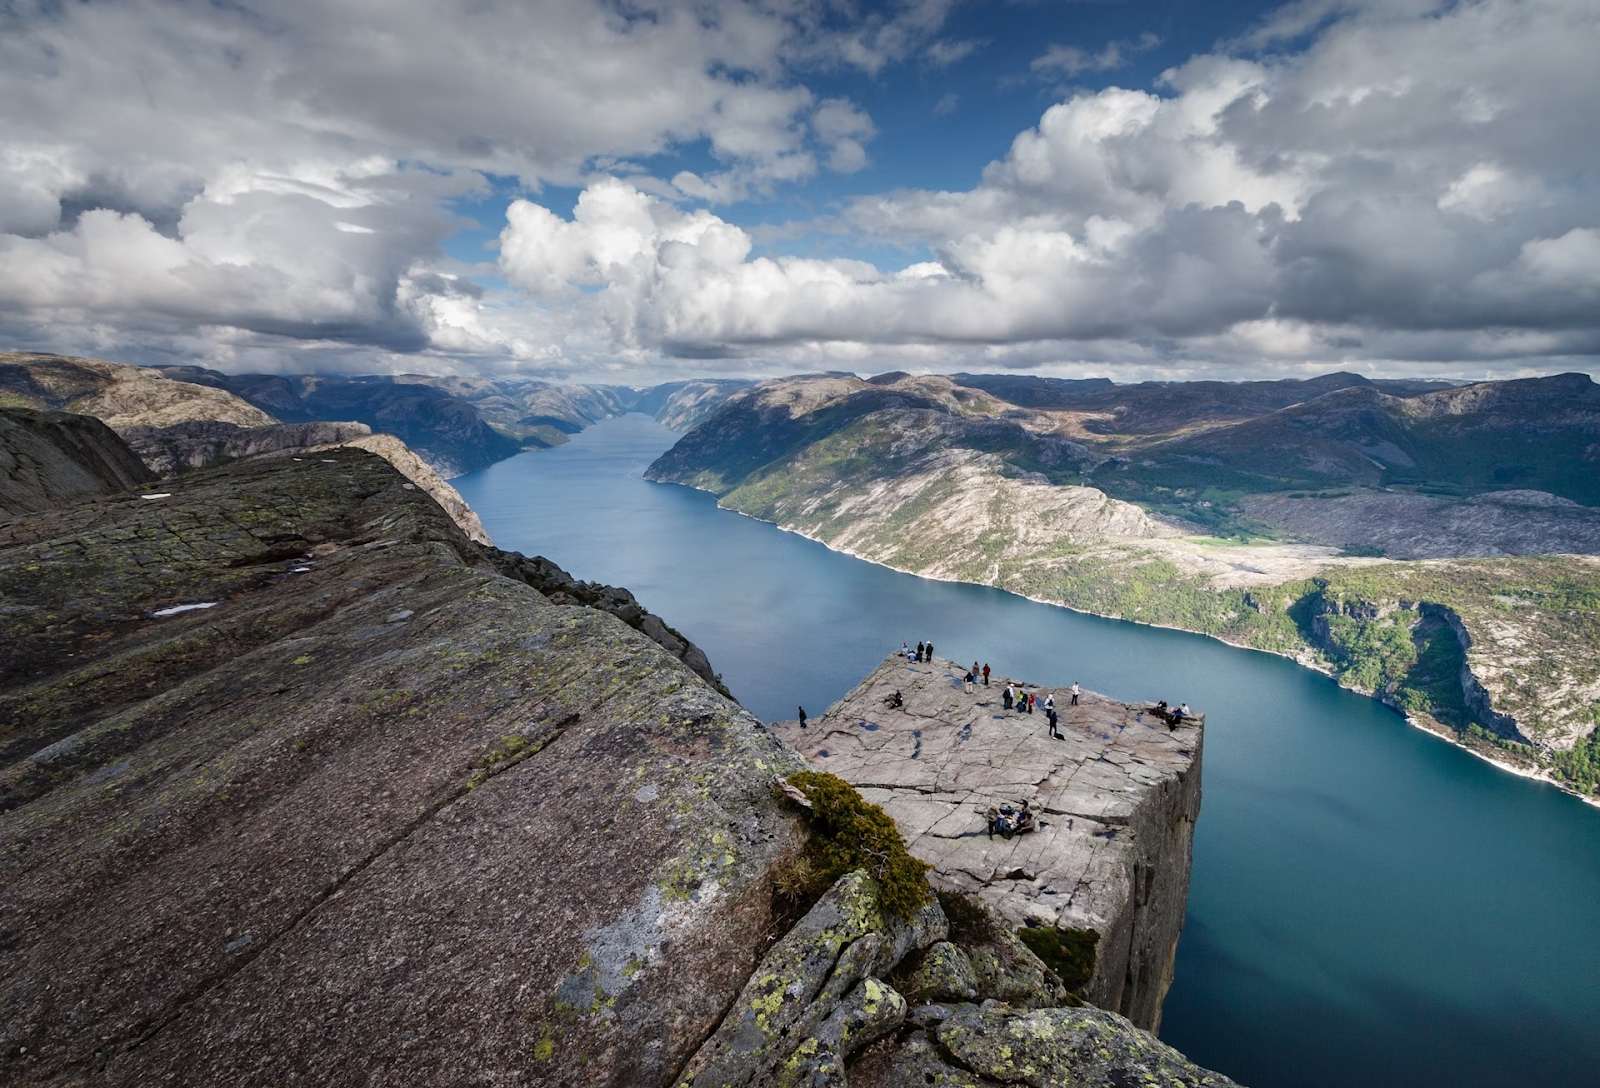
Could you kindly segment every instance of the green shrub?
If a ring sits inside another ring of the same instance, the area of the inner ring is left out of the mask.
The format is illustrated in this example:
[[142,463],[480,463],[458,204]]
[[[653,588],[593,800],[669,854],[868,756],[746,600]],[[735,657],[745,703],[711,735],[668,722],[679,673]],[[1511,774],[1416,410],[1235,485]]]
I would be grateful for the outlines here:
[[811,836],[805,855],[817,879],[829,885],[848,872],[864,868],[879,881],[884,910],[908,918],[933,899],[925,873],[931,866],[911,856],[894,822],[880,806],[868,802],[846,781],[828,772],[804,771],[789,775],[788,782],[803,791],[811,802]]
[[1035,955],[1058,975],[1068,990],[1077,990],[1087,984],[1093,976],[1097,958],[1098,931],[1091,929],[1081,930],[1038,927],[1021,929],[1018,933],[1019,938]]

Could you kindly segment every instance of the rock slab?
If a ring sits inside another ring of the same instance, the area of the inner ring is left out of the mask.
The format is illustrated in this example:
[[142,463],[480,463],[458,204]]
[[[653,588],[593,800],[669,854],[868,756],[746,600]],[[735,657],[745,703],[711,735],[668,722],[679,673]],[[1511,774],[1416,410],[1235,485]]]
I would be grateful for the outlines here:
[[[1083,960],[1083,975],[1066,981],[1084,999],[1154,1032],[1169,985],[1188,889],[1193,824],[1199,812],[1203,718],[1174,730],[1142,709],[1086,691],[1074,707],[1066,690],[1030,686],[1041,709],[1031,715],[1002,709],[1003,676],[967,691],[960,680],[966,669],[944,660],[912,664],[896,654],[806,730],[791,721],[773,727],[815,766],[841,776],[893,816],[914,855],[934,866],[930,878],[938,889],[977,897],[1014,926],[1048,963],[1057,949]],[[985,813],[992,804],[1027,800],[1041,817],[1040,830],[1008,839],[987,835]],[[1050,738],[1042,706],[1053,695],[1064,739]],[[888,700],[897,689],[905,698],[902,709],[889,709]]]

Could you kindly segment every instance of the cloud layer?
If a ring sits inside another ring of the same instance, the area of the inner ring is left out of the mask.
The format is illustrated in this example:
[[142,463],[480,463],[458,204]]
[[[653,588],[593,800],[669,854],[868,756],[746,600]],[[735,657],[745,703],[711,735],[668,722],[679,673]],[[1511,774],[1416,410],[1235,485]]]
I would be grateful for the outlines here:
[[[580,0],[394,0],[378,9],[354,0],[217,5],[190,0],[64,6],[38,2],[0,12],[0,329],[19,346],[198,358],[223,365],[506,366],[575,373],[669,367],[782,369],[823,365],[1256,367],[1386,359],[1504,370],[1555,363],[1589,369],[1600,352],[1600,142],[1594,138],[1600,10],[1587,0],[1394,0],[1292,4],[1244,38],[1168,71],[1157,88],[1081,91],[1050,107],[967,192],[900,191],[859,198],[806,227],[815,242],[868,240],[932,255],[899,267],[762,252],[724,206],[826,172],[853,174],[870,165],[877,124],[855,101],[810,89],[805,73],[855,71],[883,81],[899,63],[956,64],[980,43],[940,39],[949,2],[926,0],[850,17],[802,2],[611,5]],[[462,226],[449,207],[509,175],[534,190],[506,213],[496,282],[443,256],[440,245]],[[1135,44],[1052,47],[1033,67],[1053,78],[1112,69]],[[570,217],[539,202],[547,184],[583,187]]]
[[1018,357],[1125,358],[1144,350],[1224,358],[1482,360],[1594,355],[1600,348],[1600,142],[1593,139],[1592,103],[1600,100],[1600,71],[1587,46],[1600,38],[1600,8],[1556,0],[1486,0],[1478,3],[1363,6],[1334,23],[1297,54],[1199,56],[1165,75],[1161,94],[1115,88],[1076,96],[1047,110],[971,192],[897,192],[857,201],[843,218],[850,229],[928,246],[938,259],[890,273],[853,261],[750,257],[750,237],[705,212],[684,213],[612,180],[590,187],[569,224],[528,203],[515,208],[504,238],[503,268],[510,278],[547,299],[565,283],[603,289],[597,304],[624,343],[701,351],[820,341],[874,344],[1039,345]]

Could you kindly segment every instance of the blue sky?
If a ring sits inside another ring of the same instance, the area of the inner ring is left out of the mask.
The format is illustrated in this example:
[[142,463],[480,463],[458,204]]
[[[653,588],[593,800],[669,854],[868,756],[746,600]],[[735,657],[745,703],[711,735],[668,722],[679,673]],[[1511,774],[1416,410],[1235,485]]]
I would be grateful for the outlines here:
[[380,7],[349,0],[152,0],[63,6],[34,0],[0,14],[0,332],[11,346],[143,361],[191,361],[230,370],[432,371],[642,381],[709,373],[763,375],[814,369],[1011,370],[1121,378],[1297,375],[1347,367],[1369,373],[1464,377],[1595,369],[1600,349],[1600,147],[1592,103],[1600,99],[1600,11],[1591,0],[1298,0],[1294,4],[909,0],[869,7],[790,0],[396,0]]

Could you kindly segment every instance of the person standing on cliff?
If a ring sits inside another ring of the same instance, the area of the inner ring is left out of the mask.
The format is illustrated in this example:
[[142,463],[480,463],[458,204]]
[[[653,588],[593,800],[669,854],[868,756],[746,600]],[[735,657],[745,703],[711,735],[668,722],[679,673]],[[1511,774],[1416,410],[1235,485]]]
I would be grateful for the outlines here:
[[798,718],[799,724],[802,729],[807,728],[807,715],[802,706],[798,706]]
[[989,686],[990,682],[990,666],[986,663],[984,663],[982,669],[983,686]]
[[1007,711],[1012,710],[1014,701],[1014,690],[1009,683],[1003,691],[1003,709]]
[[1056,739],[1066,739],[1058,730],[1058,717],[1057,713],[1052,706],[1047,705],[1045,712],[1049,726],[1049,735]]
[[933,645],[930,640],[926,644],[926,653],[927,661],[931,663],[933,659],[934,649]]
[[1071,696],[1070,705],[1074,706],[1079,705],[1079,697],[1081,690],[1079,683],[1074,681],[1071,688]]
[[920,640],[915,649],[915,661],[919,663],[924,662],[924,643]]

